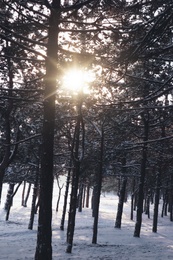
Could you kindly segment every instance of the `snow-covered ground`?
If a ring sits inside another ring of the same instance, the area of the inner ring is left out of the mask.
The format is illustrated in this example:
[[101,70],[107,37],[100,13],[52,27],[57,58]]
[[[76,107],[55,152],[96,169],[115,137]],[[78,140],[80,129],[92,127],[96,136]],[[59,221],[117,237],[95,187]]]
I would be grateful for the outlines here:
[[[98,236],[98,244],[94,245],[91,243],[92,239],[92,233],[93,219],[91,213],[91,209],[84,208],[82,213],[77,212],[74,240],[74,244],[72,254],[66,254],[66,231],[61,231],[59,230],[61,216],[63,197],[63,190],[60,202],[60,206],[58,214],[55,212],[55,208],[58,188],[55,183],[53,206],[54,204],[53,215],[53,259],[59,260],[84,259],[121,260],[119,259],[128,260],[154,259],[161,260],[173,259],[173,223],[169,222],[169,217],[161,218],[159,215],[158,233],[152,233],[152,212],[151,215],[151,219],[147,219],[146,215],[143,216],[143,223],[141,231],[141,237],[137,238],[133,237],[135,221],[130,221],[130,202],[125,203],[122,223],[122,227],[120,230],[114,228],[117,205],[117,197],[112,194],[105,194],[101,196]],[[5,212],[3,209],[7,188],[7,183],[3,187],[2,202],[0,208],[0,260],[22,260],[26,259],[30,260],[34,258],[36,244],[37,228],[37,215],[35,218],[34,227],[32,231],[27,229],[30,215],[31,195],[29,199],[27,208],[21,207],[21,198],[22,186],[18,191],[14,199],[13,206],[11,210],[9,221],[5,222]]]

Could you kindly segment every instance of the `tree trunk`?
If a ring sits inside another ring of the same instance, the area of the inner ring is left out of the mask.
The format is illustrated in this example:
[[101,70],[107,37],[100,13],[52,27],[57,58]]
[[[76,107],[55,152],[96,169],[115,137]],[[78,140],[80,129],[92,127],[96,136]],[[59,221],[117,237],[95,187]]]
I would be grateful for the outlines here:
[[137,207],[138,198],[137,193],[138,192],[135,192],[134,197],[134,206],[133,210],[136,211]]
[[24,201],[24,202],[23,206],[26,207],[27,207],[27,203],[30,193],[31,187],[31,183],[29,183],[27,192],[26,197]]
[[24,181],[23,189],[22,194],[22,200],[21,205],[24,206],[24,202],[25,192],[26,185],[26,181]]
[[145,214],[149,216],[147,217],[150,218],[150,194],[147,193],[145,203]]
[[64,230],[64,225],[66,212],[67,204],[68,194],[70,181],[71,167],[72,166],[70,161],[70,166],[68,170],[68,173],[66,183],[66,188],[64,198],[64,202],[62,215],[60,227],[61,230]]
[[163,202],[162,207],[161,216],[163,219],[164,214],[165,202],[165,196],[163,194]]
[[38,186],[37,195],[37,202],[35,206],[34,214],[38,214],[37,213],[40,203],[40,189]]
[[167,187],[163,195],[163,201],[162,210],[161,217],[166,216],[167,216],[167,211],[168,197],[168,192]]
[[100,165],[99,170],[97,176],[97,180],[96,191],[94,195],[95,197],[94,213],[94,217],[93,232],[92,243],[95,244],[97,243],[98,223],[99,213],[100,195],[101,195],[102,180],[103,162],[103,158],[104,140],[104,134],[103,127],[102,125],[101,139],[100,156]]
[[[77,202],[77,195],[79,179],[80,169],[80,164],[83,158],[84,150],[84,126],[82,112],[83,94],[81,91],[78,95],[78,99],[77,110],[78,115],[77,116],[77,120],[73,139],[72,148],[72,157],[74,166],[72,178],[72,187],[70,201],[70,206],[68,223],[67,234],[67,247],[66,251],[67,253],[71,253],[72,252],[75,223],[76,210]],[[79,153],[80,145],[80,141],[81,143],[81,156]]]
[[80,183],[79,191],[78,202],[78,212],[82,212],[82,201],[84,189],[84,187],[83,183]]
[[127,177],[125,177],[126,171],[126,167],[125,169],[126,163],[126,157],[123,157],[122,160],[122,167],[123,179],[121,185],[120,183],[119,194],[119,200],[117,214],[115,224],[115,228],[121,228],[121,224],[123,209],[124,202],[125,198],[126,188],[127,181]]
[[133,215],[134,201],[134,194],[132,192],[131,199],[131,207],[130,220],[133,220]]
[[157,231],[158,215],[159,204],[160,194],[160,182],[161,174],[162,173],[158,172],[156,178],[156,187],[155,196],[154,209],[153,222],[153,226],[152,231],[156,233]]
[[[147,154],[147,145],[148,144],[144,143],[142,151],[141,169],[140,176],[139,186],[138,191],[138,195],[137,208],[136,221],[134,233],[134,237],[140,237],[141,226],[142,222],[143,205],[144,193],[144,185],[146,172]],[[149,125],[148,119],[145,118],[145,115],[143,115],[144,129],[144,141],[145,143],[148,139]]]
[[97,195],[96,196],[97,192],[97,184],[95,184],[93,188],[92,199],[91,203],[92,201],[91,206],[92,204],[92,217],[95,217],[95,212],[97,201],[96,199]]
[[1,199],[2,193],[3,181],[5,172],[6,171],[0,168],[0,205],[1,203]]
[[31,208],[30,221],[29,219],[28,229],[32,230],[33,228],[34,219],[35,211],[35,206],[38,193],[38,188],[39,172],[39,165],[38,165],[36,174],[36,178],[34,183],[33,192],[32,203]]
[[135,178],[133,178],[132,188],[131,201],[131,210],[130,219],[133,220],[133,216],[134,204],[135,188],[135,183],[136,185]]
[[123,177],[122,185],[120,190],[119,199],[117,214],[115,224],[115,228],[121,228],[121,224],[123,209],[125,194],[127,181],[127,177]]
[[10,204],[10,202],[12,207],[11,195],[12,196],[14,189],[15,184],[14,183],[10,183],[9,186],[7,194],[6,201],[4,207],[5,210],[7,211],[9,207]]
[[53,158],[54,136],[55,114],[55,104],[57,81],[56,83],[57,73],[57,55],[58,45],[57,43],[58,39],[60,12],[60,0],[53,0],[51,5],[52,7],[50,13],[48,31],[47,55],[46,66],[45,86],[44,101],[43,129],[42,136],[42,150],[41,163],[40,186],[40,199],[38,224],[37,241],[35,256],[35,260],[52,260],[52,204],[53,182]]
[[8,207],[6,215],[6,221],[10,220],[9,219],[10,210],[12,205],[13,198],[17,192],[22,182],[20,182],[17,186],[14,192],[11,196]]
[[56,175],[57,181],[57,182],[59,190],[57,202],[56,208],[56,212],[58,212],[59,205],[61,194],[62,189],[64,185],[63,185],[60,187],[59,181],[57,176]]
[[170,175],[170,182],[169,197],[169,204],[168,211],[170,215],[170,220],[172,223],[173,219],[173,176],[171,172]]
[[87,187],[86,196],[86,208],[89,208],[89,201],[90,191],[90,187],[89,183],[87,183]]
[[75,225],[76,208],[77,202],[77,196],[78,186],[79,178],[80,166],[80,162],[77,162],[76,160],[75,165],[73,172],[72,181],[72,186],[70,202],[69,217],[68,221],[67,236],[67,247],[66,252],[71,254],[73,245],[73,240]]
[[86,186],[84,185],[83,190],[83,194],[82,205],[83,209],[85,206],[86,192]]

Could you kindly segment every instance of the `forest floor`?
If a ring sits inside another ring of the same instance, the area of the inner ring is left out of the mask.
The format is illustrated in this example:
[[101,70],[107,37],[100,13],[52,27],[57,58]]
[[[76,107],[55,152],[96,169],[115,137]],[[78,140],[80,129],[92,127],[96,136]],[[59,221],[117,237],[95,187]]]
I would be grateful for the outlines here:
[[[152,233],[152,207],[151,210],[151,216],[149,220],[146,215],[143,215],[143,221],[140,238],[133,237],[135,222],[135,215],[133,221],[130,220],[130,201],[124,204],[124,210],[121,229],[114,228],[115,219],[118,200],[117,196],[111,193],[102,194],[101,198],[99,219],[98,232],[98,244],[94,245],[91,243],[92,239],[92,231],[93,221],[91,209],[87,208],[83,209],[82,213],[77,212],[75,229],[73,250],[71,254],[66,254],[66,229],[67,221],[65,225],[65,231],[59,231],[64,194],[64,190],[63,189],[58,213],[55,212],[55,207],[58,194],[58,189],[55,184],[53,204],[53,235],[52,239],[53,251],[53,260],[69,260],[74,259],[79,260],[83,259],[94,260],[141,260],[145,259],[150,260],[163,260],[173,259],[173,222],[169,222],[169,216],[161,218],[159,212],[158,227],[158,233]],[[29,221],[32,194],[29,196],[28,207],[21,207],[22,186],[18,191],[14,199],[13,206],[10,214],[9,221],[5,221],[5,212],[3,208],[6,196],[8,185],[4,184],[3,188],[2,201],[0,209],[0,260],[25,260],[23,259],[33,260],[36,246],[37,232],[37,214],[35,218],[33,230],[29,230],[27,229]]]

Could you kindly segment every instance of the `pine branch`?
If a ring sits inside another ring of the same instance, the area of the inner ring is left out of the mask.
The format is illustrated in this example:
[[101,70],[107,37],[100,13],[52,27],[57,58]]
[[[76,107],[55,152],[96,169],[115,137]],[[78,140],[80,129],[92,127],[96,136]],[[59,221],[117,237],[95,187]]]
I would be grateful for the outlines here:
[[45,62],[45,60],[35,59],[31,58],[19,57],[12,56],[0,54],[0,57],[5,58],[9,58],[14,60],[18,60],[23,61],[21,60],[36,62],[41,63]]
[[41,134],[36,134],[34,135],[19,141],[9,144],[4,144],[2,145],[6,147],[16,145],[23,143],[25,143],[25,142],[34,138],[37,138],[41,136]]
[[37,51],[28,47],[27,46],[20,43],[14,40],[9,37],[5,36],[4,34],[0,33],[0,37],[3,39],[18,45],[19,46],[23,49],[28,51],[32,53],[34,53],[39,56],[44,57],[42,58],[46,59],[46,56],[40,52]]

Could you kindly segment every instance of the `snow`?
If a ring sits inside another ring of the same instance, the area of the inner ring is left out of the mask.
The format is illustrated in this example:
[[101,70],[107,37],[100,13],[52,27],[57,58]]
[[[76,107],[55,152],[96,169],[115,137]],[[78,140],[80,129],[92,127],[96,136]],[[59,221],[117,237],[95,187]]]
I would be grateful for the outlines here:
[[[58,195],[58,188],[55,183],[53,206],[53,224],[52,228],[53,232],[52,242],[53,248],[53,260],[89,259],[96,260],[102,259],[103,260],[130,260],[153,259],[162,260],[173,259],[173,223],[169,221],[169,216],[161,218],[159,212],[158,229],[158,233],[152,233],[152,210],[151,213],[151,217],[149,220],[146,215],[143,215],[143,221],[140,238],[133,237],[135,222],[135,214],[134,217],[134,221],[130,221],[130,201],[124,204],[124,210],[121,229],[114,228],[115,219],[118,200],[117,196],[113,194],[104,194],[101,196],[99,220],[98,231],[98,241],[97,245],[92,245],[92,231],[93,221],[91,209],[84,208],[82,213],[76,212],[76,221],[73,250],[71,254],[66,254],[66,228],[67,222],[66,220],[65,231],[59,230],[63,202],[64,188],[62,191],[62,195],[60,201],[59,212],[55,213],[56,202]],[[2,201],[0,208],[0,260],[22,260],[26,259],[29,260],[34,259],[36,245],[37,231],[37,214],[35,218],[33,230],[28,230],[28,226],[30,214],[30,210],[32,195],[31,193],[28,203],[28,207],[22,207],[21,203],[22,185],[19,189],[14,198],[13,206],[10,213],[9,221],[5,221],[5,212],[3,208],[6,196],[8,185],[4,184],[3,188]]]

